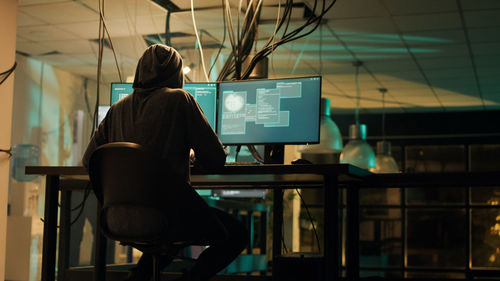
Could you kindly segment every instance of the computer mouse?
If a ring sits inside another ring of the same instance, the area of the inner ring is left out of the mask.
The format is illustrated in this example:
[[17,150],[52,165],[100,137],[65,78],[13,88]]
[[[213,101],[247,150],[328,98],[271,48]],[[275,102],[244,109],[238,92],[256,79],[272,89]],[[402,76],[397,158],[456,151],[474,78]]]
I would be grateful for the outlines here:
[[291,164],[295,165],[306,164],[311,164],[313,163],[305,159],[299,158],[297,159],[296,159],[292,161],[291,160]]

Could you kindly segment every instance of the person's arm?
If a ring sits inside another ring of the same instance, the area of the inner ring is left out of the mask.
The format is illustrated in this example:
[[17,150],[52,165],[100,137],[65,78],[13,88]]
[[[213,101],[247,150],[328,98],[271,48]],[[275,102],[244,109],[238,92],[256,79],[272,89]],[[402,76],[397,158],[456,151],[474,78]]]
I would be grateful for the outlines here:
[[110,109],[107,114],[105,118],[103,120],[99,125],[99,126],[92,137],[89,143],[82,159],[82,164],[87,170],[88,168],[91,155],[96,149],[99,146],[108,143],[108,125],[109,121],[107,121],[109,118],[111,114],[111,109]]
[[212,169],[224,166],[226,159],[226,153],[219,139],[211,127],[197,102],[192,96],[188,94],[188,104],[186,112],[187,130],[187,137],[190,147],[195,151],[196,163],[205,169]]

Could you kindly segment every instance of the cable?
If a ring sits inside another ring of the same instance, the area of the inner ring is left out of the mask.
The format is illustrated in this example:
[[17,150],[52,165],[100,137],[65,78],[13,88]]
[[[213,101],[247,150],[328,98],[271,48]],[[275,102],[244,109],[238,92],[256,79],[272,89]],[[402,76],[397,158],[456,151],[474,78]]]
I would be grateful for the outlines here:
[[166,45],[171,46],[171,41],[170,26],[170,22],[171,14],[170,10],[167,9],[167,13],[165,27],[165,41]]
[[[281,15],[281,1],[278,1],[278,9],[276,21],[275,28],[271,37],[273,45],[274,45],[277,31],[278,26]],[[274,74],[275,74],[274,59],[274,48],[271,52],[271,66],[273,73]],[[256,44],[255,45],[256,47]]]
[[[224,8],[222,9],[223,23],[223,30],[224,30],[222,43],[221,44],[219,48],[213,63],[209,70],[208,75],[210,77],[213,67],[215,66],[225,42],[226,38],[226,20],[224,10]],[[222,0],[222,6],[224,7],[224,0]]]
[[[249,67],[243,75],[241,79],[246,79],[250,74],[253,69],[258,62],[271,53],[271,51],[280,45],[284,44],[291,41],[299,39],[310,34],[315,31],[320,24],[323,17],[333,6],[336,2],[336,0],[333,0],[327,7],[325,2],[323,2],[323,6],[321,12],[319,16],[315,16],[314,12],[317,6],[317,1],[314,2],[314,6],[312,12],[310,16],[304,24],[298,28],[288,33],[286,32],[287,26],[283,36],[278,41],[273,44],[269,45],[273,38],[270,38],[263,48],[253,58]],[[291,0],[287,2],[286,10],[284,16],[280,22],[279,29],[285,21],[285,18],[288,23],[290,19],[291,4]],[[308,31],[301,34],[302,31],[313,23],[315,25]]]
[[298,189],[297,187],[296,189],[295,189],[301,200],[305,208],[310,221],[312,225],[313,231],[315,235],[317,242],[318,247],[318,251],[321,252],[320,242],[319,237],[317,233],[315,225],[313,220],[306,203],[305,202],[302,196],[302,195]]
[[387,91],[387,89],[385,88],[378,88],[379,91],[382,95],[382,140],[385,141],[386,137],[386,130],[385,126],[386,120],[385,99],[385,94]]
[[259,154],[254,145],[247,145],[247,147],[251,154],[258,162],[263,163],[264,163],[264,158]]
[[12,157],[12,149],[10,148],[8,149],[0,149],[0,152],[5,153],[7,153],[9,156],[9,158]]
[[237,145],[235,155],[235,162],[237,162],[237,160],[239,153],[241,149],[241,145]]
[[194,11],[194,7],[193,0],[190,1],[191,5],[191,12],[193,24],[194,29],[197,41],[200,49],[200,53],[202,68],[203,69],[206,81],[208,82],[210,81],[206,70],[204,59],[203,51],[197,28],[195,18]]
[[109,43],[113,54],[119,77],[121,83],[123,83],[122,75],[121,72],[115,50],[113,45],[112,40],[109,34],[105,20],[103,14],[100,14],[100,17],[101,16],[104,29],[105,32],[108,38]]
[[355,67],[355,75],[356,93],[357,93],[356,98],[355,118],[355,121],[356,125],[359,125],[359,116],[360,104],[361,94],[359,82],[359,67],[363,64],[359,61],[355,61],[357,62],[353,62],[353,64]]
[[88,182],[85,189],[84,194],[84,196],[81,202],[71,209],[72,212],[78,210],[78,212],[74,219],[70,222],[70,226],[71,226],[76,223],[83,213],[86,201],[88,198],[90,194],[91,188],[90,189],[91,185],[90,182]]
[[84,99],[88,115],[92,122],[92,116],[89,99],[88,94],[88,78],[84,78],[83,91],[84,95]]
[[104,44],[104,37],[103,20],[104,0],[99,0],[99,21],[98,44],[98,55],[97,78],[97,84],[96,101],[94,109],[93,120],[93,124],[91,138],[94,134],[98,126],[98,111],[100,92],[100,87],[102,67],[102,60]]
[[13,73],[17,66],[17,62],[14,62],[13,66],[9,69],[6,71],[0,73],[0,76],[6,75],[0,80],[0,85],[4,83],[9,76]]

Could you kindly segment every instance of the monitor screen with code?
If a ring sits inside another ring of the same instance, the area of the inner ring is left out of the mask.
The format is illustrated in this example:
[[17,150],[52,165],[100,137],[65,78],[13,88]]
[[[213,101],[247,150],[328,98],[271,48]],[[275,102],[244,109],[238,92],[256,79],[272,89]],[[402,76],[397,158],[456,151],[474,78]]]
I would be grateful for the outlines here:
[[219,83],[219,106],[217,116],[217,133],[223,144],[227,145],[246,144],[271,144],[275,143],[286,144],[319,143],[320,119],[321,76],[310,77],[278,79],[223,82]]

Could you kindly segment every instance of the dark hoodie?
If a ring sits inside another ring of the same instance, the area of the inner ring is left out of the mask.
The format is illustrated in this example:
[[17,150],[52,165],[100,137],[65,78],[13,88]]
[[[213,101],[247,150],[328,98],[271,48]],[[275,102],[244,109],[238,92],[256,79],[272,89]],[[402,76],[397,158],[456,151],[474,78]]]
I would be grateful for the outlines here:
[[163,45],[153,45],[146,50],[138,63],[133,86],[134,92],[113,105],[97,129],[88,146],[82,161],[84,166],[88,167],[89,159],[92,152],[100,145],[112,142],[132,142],[140,144],[161,156],[165,161],[167,171],[189,182],[189,152],[191,147],[195,152],[196,158],[204,168],[216,168],[224,165],[226,154],[218,138],[210,126],[197,102],[189,93],[182,89],[183,85],[182,60],[176,49]]

